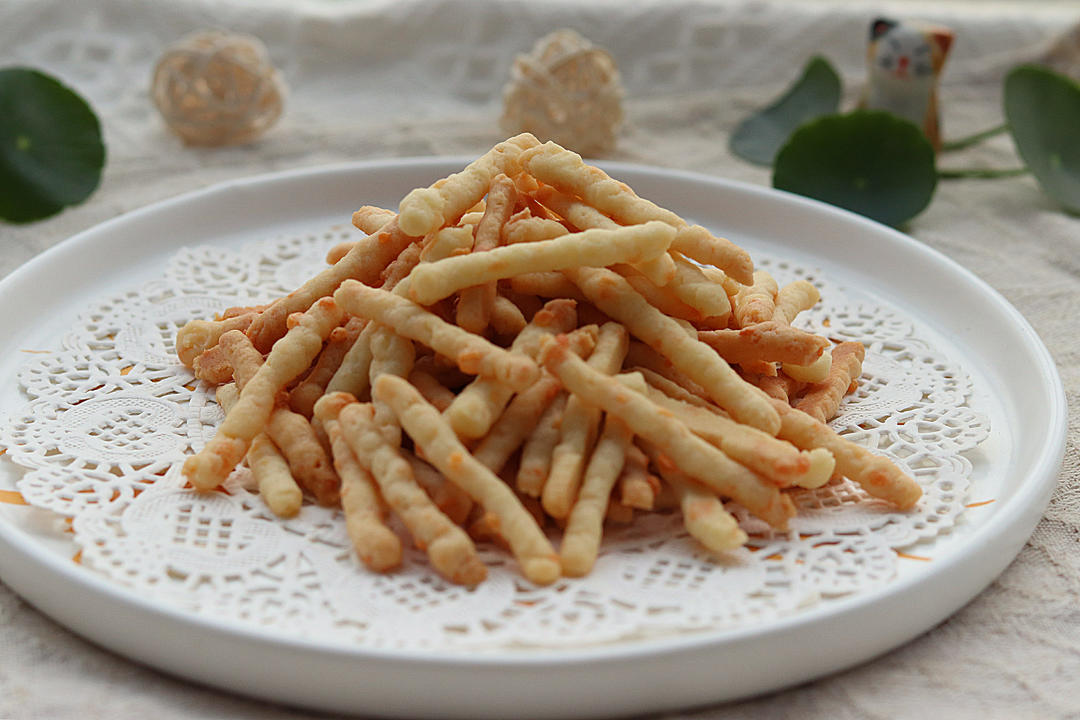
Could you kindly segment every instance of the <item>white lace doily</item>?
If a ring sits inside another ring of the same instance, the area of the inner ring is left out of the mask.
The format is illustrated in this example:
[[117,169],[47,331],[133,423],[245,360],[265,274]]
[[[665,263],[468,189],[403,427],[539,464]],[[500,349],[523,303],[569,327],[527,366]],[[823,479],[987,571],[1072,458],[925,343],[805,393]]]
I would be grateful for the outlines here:
[[777,535],[752,518],[742,518],[751,538],[746,548],[713,560],[685,535],[679,515],[641,514],[629,526],[608,530],[598,563],[590,576],[536,589],[523,579],[510,556],[490,546],[481,549],[490,577],[472,591],[445,583],[429,568],[422,552],[409,550],[402,570],[386,575],[370,574],[354,557],[340,512],[307,504],[296,518],[284,522],[267,512],[244,468],[233,473],[225,492],[199,493],[184,488],[178,465],[207,441],[223,416],[211,395],[173,356],[174,333],[186,322],[232,306],[261,302],[289,291],[320,269],[327,249],[356,231],[335,229],[255,243],[236,251],[213,247],[186,248],[173,257],[160,280],[101,301],[82,315],[54,352],[33,357],[20,371],[19,382],[31,400],[0,429],[8,458],[26,469],[16,486],[28,503],[68,518],[84,565],[154,601],[284,634],[371,648],[481,648],[501,650],[604,643],[653,635],[754,624],[888,583],[897,576],[897,550],[948,532],[963,511],[972,467],[963,454],[988,436],[988,420],[970,408],[971,384],[964,372],[923,340],[916,324],[886,307],[852,300],[815,270],[757,257],[782,282],[802,276],[818,285],[824,302],[798,322],[833,339],[858,339],[868,346],[863,378],[832,425],[845,436],[890,456],[918,480],[925,494],[913,512],[899,513],[847,482],[796,495],[799,513],[788,533]]

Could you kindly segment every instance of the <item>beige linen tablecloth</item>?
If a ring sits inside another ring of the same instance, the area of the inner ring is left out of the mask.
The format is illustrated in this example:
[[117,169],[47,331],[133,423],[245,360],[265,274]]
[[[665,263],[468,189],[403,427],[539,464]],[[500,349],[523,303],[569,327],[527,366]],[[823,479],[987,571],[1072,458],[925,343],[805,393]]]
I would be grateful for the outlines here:
[[[862,82],[866,29],[870,18],[882,12],[946,23],[958,31],[941,90],[945,135],[955,137],[999,122],[1001,79],[1012,63],[1040,55],[1055,35],[1080,20],[1078,3],[965,2],[897,3],[611,1],[588,3],[502,3],[455,0],[284,3],[111,0],[9,0],[0,3],[0,66],[25,63],[53,72],[88,96],[102,118],[109,156],[102,186],[87,203],[45,222],[19,227],[0,225],[0,274],[5,275],[46,248],[101,221],[177,193],[256,173],[374,157],[478,153],[497,141],[501,91],[512,58],[549,30],[570,26],[613,51],[627,87],[626,118],[614,159],[687,169],[767,185],[769,173],[735,159],[726,149],[727,135],[742,116],[780,91],[814,52],[827,54],[845,77],[849,105]],[[1046,515],[1016,561],[979,598],[923,637],[856,669],[762,698],[670,715],[699,718],[1080,718],[1080,277],[1080,219],[1061,213],[1029,177],[1005,180],[942,182],[930,208],[911,223],[909,233],[975,272],[1012,302],[1033,324],[1058,363],[1071,407],[1065,467]],[[0,719],[297,718],[312,715],[193,686],[103,651],[66,631],[0,585]],[[214,26],[260,35],[292,88],[285,118],[264,140],[247,147],[219,150],[186,149],[164,129],[145,92],[153,64],[163,45],[188,32]],[[1012,166],[1017,160],[1010,139],[1001,137],[949,160],[954,165]]]

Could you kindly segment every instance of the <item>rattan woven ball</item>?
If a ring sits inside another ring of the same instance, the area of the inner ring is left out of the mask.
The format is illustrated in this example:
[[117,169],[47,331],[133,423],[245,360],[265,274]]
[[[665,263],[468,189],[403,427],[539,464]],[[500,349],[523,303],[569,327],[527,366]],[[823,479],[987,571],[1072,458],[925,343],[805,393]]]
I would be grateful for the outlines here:
[[552,140],[583,155],[600,155],[611,151],[615,145],[617,132],[623,120],[622,99],[624,93],[618,68],[610,54],[573,30],[563,29],[540,38],[528,54],[519,55],[513,63],[510,80],[504,89],[504,110],[500,123],[505,133],[531,132],[542,140]]
[[169,127],[189,145],[217,146],[247,143],[257,139],[273,125],[282,114],[286,89],[280,74],[271,63],[265,45],[255,37],[209,30],[187,36],[167,48],[155,67],[151,87],[152,99]]

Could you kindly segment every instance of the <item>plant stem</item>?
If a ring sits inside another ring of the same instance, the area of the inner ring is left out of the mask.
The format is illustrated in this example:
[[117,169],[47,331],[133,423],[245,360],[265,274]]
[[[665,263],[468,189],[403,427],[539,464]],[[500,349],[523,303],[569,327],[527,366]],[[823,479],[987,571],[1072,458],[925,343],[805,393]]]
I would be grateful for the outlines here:
[[949,141],[942,144],[941,151],[944,152],[960,150],[976,144],[984,140],[1007,131],[1009,126],[1005,123],[999,125],[956,140]]
[[1017,168],[976,168],[954,169],[938,169],[938,175],[939,179],[989,179],[1018,176],[1030,173],[1029,169],[1025,167],[1019,167]]

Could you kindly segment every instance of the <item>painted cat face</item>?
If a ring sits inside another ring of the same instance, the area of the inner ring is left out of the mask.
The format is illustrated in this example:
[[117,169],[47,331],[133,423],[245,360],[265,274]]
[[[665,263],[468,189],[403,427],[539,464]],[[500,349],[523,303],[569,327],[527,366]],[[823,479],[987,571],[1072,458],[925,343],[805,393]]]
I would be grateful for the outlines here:
[[870,61],[873,72],[901,79],[928,80],[939,72],[952,39],[951,33],[925,30],[886,19],[878,19],[871,26]]

